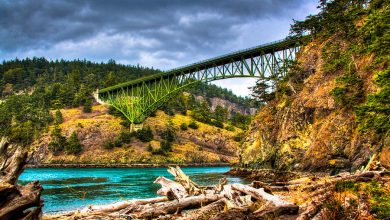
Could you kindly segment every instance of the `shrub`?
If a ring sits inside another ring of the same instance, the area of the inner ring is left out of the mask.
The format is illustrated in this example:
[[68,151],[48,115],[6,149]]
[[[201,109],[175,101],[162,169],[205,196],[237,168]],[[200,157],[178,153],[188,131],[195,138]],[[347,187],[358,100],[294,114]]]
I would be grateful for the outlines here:
[[109,140],[111,141],[107,141],[109,142],[105,143],[104,148],[107,149],[113,149],[114,147],[114,145],[113,141]]
[[180,129],[184,131],[188,129],[188,125],[186,123],[182,123],[180,126]]
[[223,122],[219,121],[220,120],[215,120],[213,119],[210,124],[214,126],[219,128],[223,128],[224,127]]
[[140,140],[143,142],[148,142],[154,139],[152,138],[154,137],[151,129],[148,125],[146,128],[143,128],[135,132],[135,136]]
[[121,139],[118,138],[114,140],[114,146],[117,147],[121,147],[123,143],[122,143]]
[[55,113],[55,122],[56,124],[60,124],[63,123],[64,119],[63,121],[63,117],[61,112],[58,108]]
[[242,141],[244,137],[244,133],[240,133],[236,135],[233,137],[233,140],[237,142],[241,142]]
[[126,131],[122,131],[119,136],[118,139],[119,139],[121,143],[130,143],[133,135],[131,132]]
[[69,154],[77,154],[81,152],[82,150],[82,146],[77,136],[76,132],[73,132],[69,139],[67,144],[65,148],[66,153]]
[[191,121],[188,125],[188,127],[194,129],[198,129],[199,127],[199,126],[195,121]]
[[367,98],[366,102],[360,105],[355,109],[356,116],[356,121],[359,123],[360,131],[374,130],[379,134],[384,134],[390,130],[390,104],[389,100],[390,94],[390,67],[387,70],[379,72],[374,75],[374,80],[380,89],[377,93],[369,94]]
[[153,153],[153,149],[154,150],[151,144],[149,143],[147,147],[147,151]]
[[92,111],[92,102],[91,98],[87,98],[85,101],[83,108],[83,112],[86,113],[91,113]]
[[362,101],[364,97],[363,86],[363,82],[361,78],[356,74],[347,74],[336,78],[336,87],[331,91],[331,95],[333,96],[336,103],[344,107],[348,108],[352,108]]
[[224,128],[227,130],[233,132],[236,130],[234,126],[230,125],[229,125]]
[[120,122],[120,125],[124,126],[126,128],[130,128],[131,124],[131,122],[129,120],[125,119],[124,120]]
[[167,153],[171,151],[172,150],[172,146],[171,142],[167,141],[164,141],[160,143],[160,149],[165,153]]

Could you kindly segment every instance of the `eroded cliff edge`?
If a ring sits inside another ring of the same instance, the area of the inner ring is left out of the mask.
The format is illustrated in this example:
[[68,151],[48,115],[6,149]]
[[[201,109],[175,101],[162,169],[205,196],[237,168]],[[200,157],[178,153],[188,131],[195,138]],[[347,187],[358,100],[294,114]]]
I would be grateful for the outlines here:
[[[248,168],[271,168],[283,170],[294,170],[329,171],[338,172],[342,170],[358,170],[367,163],[374,154],[383,167],[389,168],[390,164],[389,105],[389,60],[388,21],[388,3],[371,3],[368,9],[355,9],[361,11],[343,21],[337,21],[312,35],[312,41],[301,49],[296,63],[292,64],[289,75],[280,81],[275,92],[275,98],[267,103],[257,114],[253,120],[242,147],[240,155],[240,166]],[[321,19],[326,20],[326,10]],[[349,26],[348,30],[341,25]]]

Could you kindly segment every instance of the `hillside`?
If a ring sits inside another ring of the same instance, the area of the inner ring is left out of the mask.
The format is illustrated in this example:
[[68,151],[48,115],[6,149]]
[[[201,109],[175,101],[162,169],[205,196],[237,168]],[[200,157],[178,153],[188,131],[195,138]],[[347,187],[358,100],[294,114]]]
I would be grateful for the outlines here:
[[[121,132],[126,132],[129,130],[121,125],[122,118],[108,114],[108,106],[98,105],[94,105],[91,113],[83,113],[81,108],[62,109],[63,121],[60,125],[62,133],[65,137],[69,138],[75,131],[83,147],[82,151],[78,154],[54,153],[48,149],[48,145],[51,140],[50,134],[54,128],[54,125],[49,127],[49,131],[43,134],[41,138],[32,144],[32,150],[39,152],[34,155],[33,163],[38,164],[42,163],[47,164],[101,164],[105,165],[116,164],[132,164],[137,163],[152,164],[175,163],[218,163],[237,162],[237,153],[240,143],[234,140],[237,135],[243,131],[239,128],[234,128],[234,131],[230,131],[206,124],[200,122],[196,122],[200,128],[195,129],[191,128],[184,130],[179,127],[183,123],[189,124],[192,120],[191,117],[179,114],[172,116],[168,116],[162,111],[158,111],[156,116],[148,118],[143,125],[143,127],[151,127],[153,135],[153,140],[143,142],[135,137],[131,137],[131,141],[112,147],[112,149],[107,149],[107,144],[119,137]],[[157,151],[163,141],[161,132],[167,129],[169,119],[173,123],[173,127],[175,131],[175,139],[172,143],[172,151],[167,153],[153,153],[152,150]],[[150,149],[149,145],[154,149]]]
[[275,92],[275,99],[269,101],[266,106],[259,111],[252,122],[240,154],[242,167],[263,168],[271,168],[283,170],[308,170],[317,171],[324,170],[336,173],[342,170],[357,170],[366,165],[371,158],[380,162],[383,167],[390,168],[390,138],[389,134],[390,122],[390,94],[389,85],[390,79],[389,54],[390,50],[389,41],[389,6],[388,1],[372,1],[368,7],[362,3],[346,1],[335,1],[326,4],[319,15],[308,17],[305,21],[297,22],[292,26],[292,33],[301,34],[308,31],[312,33],[313,40],[301,50],[296,63],[292,64],[289,75],[279,83]]

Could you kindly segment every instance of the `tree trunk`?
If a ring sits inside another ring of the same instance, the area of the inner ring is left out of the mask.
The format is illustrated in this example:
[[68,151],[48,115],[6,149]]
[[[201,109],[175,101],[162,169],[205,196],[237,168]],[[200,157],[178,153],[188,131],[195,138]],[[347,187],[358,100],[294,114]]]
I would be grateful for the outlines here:
[[208,204],[216,201],[223,198],[223,196],[216,194],[212,195],[203,195],[187,197],[180,200],[176,200],[167,202],[159,203],[148,205],[138,213],[136,212],[131,213],[131,216],[137,218],[145,219],[157,217],[160,215],[164,215],[169,214],[178,213],[182,210],[189,207],[193,208]]
[[40,219],[42,212],[42,202],[40,198],[42,188],[38,181],[30,183],[25,186],[21,186],[17,184],[18,177],[23,171],[26,164],[27,152],[20,146],[16,146],[9,143],[7,139],[2,138],[0,142],[0,197],[2,198],[0,202],[0,220],[11,219]]

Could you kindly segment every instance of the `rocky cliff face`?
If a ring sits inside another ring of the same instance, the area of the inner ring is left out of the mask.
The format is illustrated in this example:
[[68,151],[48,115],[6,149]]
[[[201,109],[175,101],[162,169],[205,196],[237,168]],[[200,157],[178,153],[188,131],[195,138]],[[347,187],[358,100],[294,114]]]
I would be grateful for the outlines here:
[[[253,115],[256,113],[257,109],[255,108],[250,108],[241,106],[236,103],[231,102],[225,99],[215,97],[209,99],[210,103],[211,110],[214,111],[217,106],[221,106],[225,108],[227,108],[229,113],[240,113],[246,115]],[[197,96],[196,99],[198,101],[203,101],[205,98],[202,96]]]
[[[330,74],[323,71],[324,60],[322,54],[324,44],[313,42],[302,49],[298,58],[300,75],[305,77],[298,84],[293,78],[284,83],[290,92],[282,94],[277,94],[277,98],[259,111],[255,117],[247,134],[247,138],[243,144],[241,154],[241,163],[243,167],[268,168],[275,168],[285,170],[325,170],[360,169],[374,153],[382,149],[381,159],[384,166],[389,166],[389,159],[385,159],[389,156],[389,137],[380,137],[372,132],[363,133],[359,131],[353,110],[345,108],[336,104],[331,92],[336,85],[336,78],[343,74],[341,70]],[[367,71],[367,67],[371,61],[372,57],[360,57],[355,60],[357,73],[363,80],[364,93],[367,94],[377,89],[373,83],[373,71]]]

